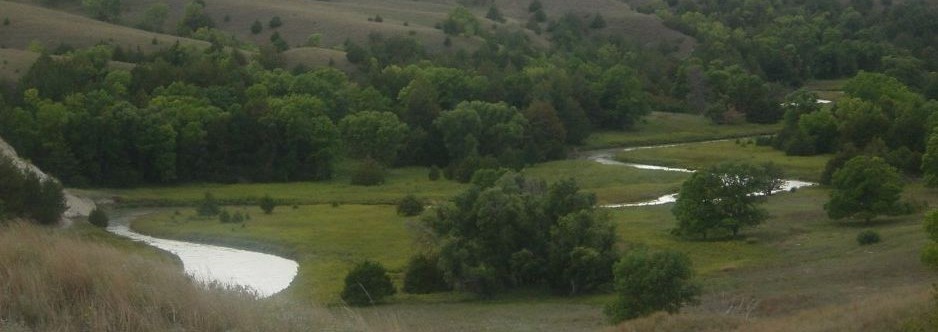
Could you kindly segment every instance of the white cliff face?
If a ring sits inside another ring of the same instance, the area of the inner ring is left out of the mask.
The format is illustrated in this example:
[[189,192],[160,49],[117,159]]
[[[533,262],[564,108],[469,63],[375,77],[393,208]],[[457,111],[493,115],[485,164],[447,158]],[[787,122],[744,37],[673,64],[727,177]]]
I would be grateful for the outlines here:
[[[83,217],[87,217],[95,207],[94,202],[89,199],[77,196],[66,189],[64,193],[66,199],[67,209],[63,215],[66,219]],[[0,138],[0,154],[9,157],[17,167],[34,173],[39,175],[41,179],[53,178],[34,165],[27,161],[20,158],[13,147]],[[68,223],[67,219],[62,222]]]

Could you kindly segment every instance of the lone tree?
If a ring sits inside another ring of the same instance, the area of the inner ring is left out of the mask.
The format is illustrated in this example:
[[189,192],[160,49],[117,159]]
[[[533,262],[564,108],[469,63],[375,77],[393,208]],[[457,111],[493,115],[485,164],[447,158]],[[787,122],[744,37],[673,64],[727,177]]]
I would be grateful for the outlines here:
[[857,218],[869,222],[878,215],[894,213],[900,211],[899,199],[903,189],[903,183],[897,170],[878,157],[864,156],[860,155],[851,159],[839,170],[834,173],[831,185],[833,189],[830,195],[830,200],[824,207],[831,219]]
[[614,269],[615,280],[614,285],[616,299],[605,307],[605,313],[612,323],[647,315],[657,311],[665,311],[676,314],[683,305],[696,303],[701,288],[692,282],[693,272],[690,259],[685,255],[679,252],[667,251],[650,254],[646,250],[639,249],[633,251],[615,264]]
[[679,223],[675,233],[685,236],[698,235],[706,239],[711,232],[717,230],[730,231],[735,238],[741,228],[757,225],[766,219],[769,214],[756,204],[763,201],[766,193],[770,193],[779,186],[777,169],[772,166],[755,166],[747,164],[724,164],[694,174],[683,184],[672,212]]
[[265,214],[271,214],[275,208],[276,204],[275,200],[268,195],[265,195],[265,196],[261,198],[259,202],[259,206]]
[[385,297],[395,294],[396,290],[391,282],[386,270],[381,264],[371,261],[364,261],[353,268],[345,278],[345,286],[340,295],[342,299],[350,305],[357,306],[373,305],[380,302]]
[[402,216],[415,216],[421,214],[424,210],[424,202],[412,194],[408,194],[398,202],[397,209],[397,213]]
[[90,212],[88,219],[89,222],[94,225],[102,228],[106,228],[109,223],[109,218],[103,210],[99,208],[95,208]]

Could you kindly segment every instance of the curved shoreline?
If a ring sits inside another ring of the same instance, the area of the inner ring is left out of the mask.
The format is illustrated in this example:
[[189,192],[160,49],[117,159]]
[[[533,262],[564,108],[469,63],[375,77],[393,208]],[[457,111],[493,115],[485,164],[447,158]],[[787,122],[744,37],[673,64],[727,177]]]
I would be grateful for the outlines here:
[[115,218],[107,229],[111,233],[161,249],[171,253],[179,258],[186,273],[201,283],[213,283],[246,288],[256,293],[258,297],[269,297],[287,288],[297,275],[299,265],[295,261],[269,254],[227,247],[158,238],[134,232],[129,226],[130,222],[142,214],[136,213]]

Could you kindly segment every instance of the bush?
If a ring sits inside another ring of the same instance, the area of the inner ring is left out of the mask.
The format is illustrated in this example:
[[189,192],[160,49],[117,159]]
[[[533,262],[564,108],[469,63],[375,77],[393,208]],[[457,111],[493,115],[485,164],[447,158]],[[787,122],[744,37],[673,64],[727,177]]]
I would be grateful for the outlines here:
[[605,313],[612,322],[619,322],[647,315],[657,311],[665,311],[676,314],[683,305],[690,303],[696,303],[700,291],[699,287],[691,282],[693,275],[690,259],[683,253],[668,251],[651,254],[638,248],[615,264],[614,268],[615,280],[614,284],[616,299],[605,308]]
[[221,223],[230,223],[231,221],[231,216],[227,210],[223,210],[218,214],[218,218]]
[[275,16],[270,19],[269,24],[268,24],[270,28],[277,28],[283,25],[281,18],[279,16]]
[[379,185],[385,182],[385,169],[376,161],[369,158],[362,162],[354,171],[351,178],[351,184],[355,185],[370,186]]
[[262,23],[260,21],[256,20],[255,20],[250,29],[251,33],[254,34],[259,34],[263,29]]
[[876,231],[870,230],[864,230],[858,234],[856,239],[859,245],[868,245],[877,243],[881,241],[881,237]]
[[428,176],[429,180],[432,181],[436,181],[440,178],[441,172],[438,166],[432,165],[430,169]]
[[217,201],[214,197],[209,191],[204,194],[203,200],[199,204],[197,210],[198,216],[217,216],[220,212],[220,207]]
[[397,214],[404,216],[414,216],[418,215],[423,212],[424,208],[423,201],[411,194],[406,196],[398,202],[397,209]]
[[340,295],[343,300],[349,305],[356,306],[373,305],[380,302],[385,297],[395,294],[396,291],[385,268],[379,263],[371,261],[364,261],[353,268],[348,274],[345,279],[345,286]]
[[265,214],[271,214],[276,206],[276,202],[269,195],[265,195],[264,197],[260,199],[259,204],[259,206]]
[[408,263],[405,272],[403,290],[408,293],[415,294],[425,294],[437,292],[442,292],[450,290],[450,286],[445,281],[443,272],[438,266],[438,257],[426,255],[415,255]]
[[91,224],[102,228],[106,228],[109,223],[109,218],[103,210],[99,208],[94,208],[91,212],[88,218],[88,220]]

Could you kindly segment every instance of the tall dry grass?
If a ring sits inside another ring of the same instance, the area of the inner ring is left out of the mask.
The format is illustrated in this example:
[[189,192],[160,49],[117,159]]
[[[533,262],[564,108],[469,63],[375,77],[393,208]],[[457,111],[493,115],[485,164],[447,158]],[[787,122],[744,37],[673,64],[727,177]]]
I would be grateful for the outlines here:
[[206,286],[199,285],[183,274],[178,267],[168,262],[158,261],[120,251],[107,245],[89,242],[48,229],[22,223],[13,223],[0,228],[0,331],[32,330],[53,331],[290,331],[370,329],[352,314],[340,317],[324,308],[295,305],[282,300],[260,300],[251,292],[212,285]]

